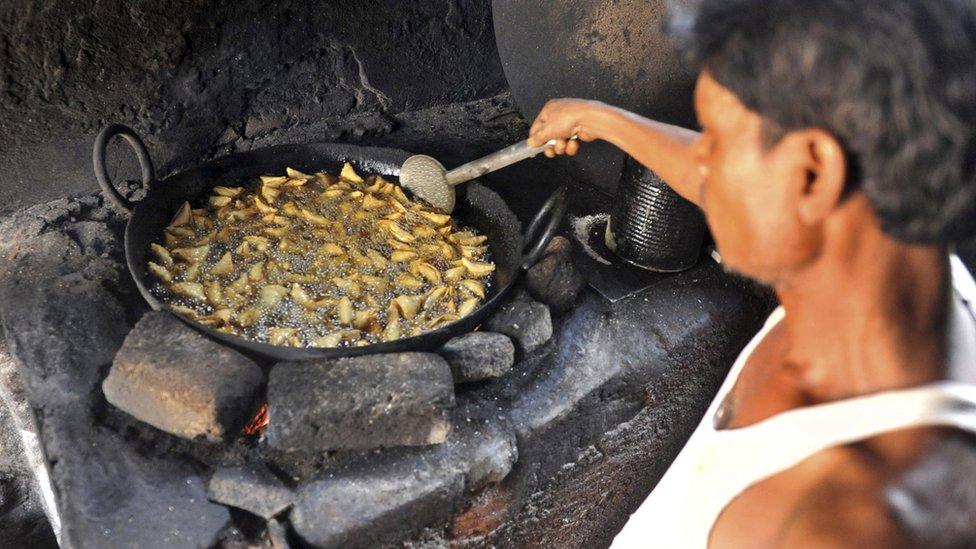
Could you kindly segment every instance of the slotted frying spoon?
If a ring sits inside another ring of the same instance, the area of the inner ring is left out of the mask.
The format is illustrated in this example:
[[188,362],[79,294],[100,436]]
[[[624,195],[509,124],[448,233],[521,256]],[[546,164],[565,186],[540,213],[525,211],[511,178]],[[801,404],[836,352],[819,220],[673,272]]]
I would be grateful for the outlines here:
[[454,187],[460,184],[526,159],[534,157],[555,144],[557,140],[551,140],[542,146],[532,147],[524,140],[481,158],[469,162],[449,171],[437,160],[427,155],[412,155],[402,165],[399,180],[402,186],[432,206],[446,213],[453,211],[455,204]]

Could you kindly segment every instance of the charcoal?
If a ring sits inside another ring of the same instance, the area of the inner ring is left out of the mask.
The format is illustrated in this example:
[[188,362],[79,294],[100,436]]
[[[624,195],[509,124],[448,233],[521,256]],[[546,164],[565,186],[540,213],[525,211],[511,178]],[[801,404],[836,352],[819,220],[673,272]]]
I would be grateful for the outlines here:
[[550,243],[541,259],[526,272],[526,285],[528,289],[535,298],[549,306],[552,311],[557,314],[562,314],[572,309],[579,294],[586,285],[586,281],[572,262],[572,248],[569,240],[557,235]]
[[250,512],[265,519],[270,519],[285,510],[292,504],[293,492],[279,480],[264,466],[256,464],[245,467],[221,468],[215,471],[208,485],[208,496],[210,500]]
[[83,254],[90,258],[122,254],[121,243],[112,232],[108,230],[105,224],[92,221],[78,221],[62,230],[78,243]]
[[453,385],[450,369],[445,361],[434,353],[399,353],[303,362],[286,362],[277,364],[271,371],[268,390],[269,418],[268,440],[271,445],[284,450],[317,450],[366,449],[384,446],[412,446],[442,443],[451,428],[447,412],[454,405]]
[[264,383],[264,375],[260,367],[239,353],[215,342],[190,328],[167,312],[150,312],[141,319],[126,338],[113,363],[110,373],[103,383],[103,390],[109,402],[138,419],[162,430],[186,438],[203,436],[211,440],[220,440],[236,435],[255,410],[257,398]]
[[451,369],[455,383],[462,383],[482,381],[499,377],[511,370],[514,360],[515,348],[510,338],[503,334],[492,332],[474,332],[451,339],[438,351],[447,361]]
[[499,332],[511,337],[522,353],[530,353],[544,344],[552,337],[553,329],[549,310],[546,305],[535,301],[518,298],[502,305],[482,326],[489,331]]

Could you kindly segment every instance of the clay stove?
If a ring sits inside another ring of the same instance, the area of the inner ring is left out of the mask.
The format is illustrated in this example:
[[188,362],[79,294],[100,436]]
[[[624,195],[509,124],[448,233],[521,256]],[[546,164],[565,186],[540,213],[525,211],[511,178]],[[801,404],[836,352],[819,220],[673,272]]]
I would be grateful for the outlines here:
[[[612,192],[593,186],[567,163],[541,161],[497,173],[482,183],[502,195],[524,222],[558,181],[570,184],[571,209],[565,228],[503,306],[478,329],[429,352],[387,354],[314,362],[273,362],[240,353],[191,330],[165,313],[148,311],[129,279],[121,252],[125,216],[96,192],[86,159],[94,132],[108,119],[134,124],[163,159],[160,172],[167,173],[230,152],[289,142],[340,142],[393,146],[456,163],[523,138],[528,125],[510,96],[495,49],[487,2],[361,2],[346,7],[239,2],[216,6],[190,0],[164,8],[130,7],[119,2],[23,11],[3,19],[9,44],[0,60],[9,75],[0,90],[0,121],[15,130],[4,134],[0,164],[22,174],[0,189],[8,213],[0,223],[0,309],[9,358],[1,364],[3,402],[14,430],[19,465],[3,471],[23,496],[21,531],[0,529],[36,546],[117,547],[599,546],[607,544],[678,452],[733,359],[769,309],[768,299],[706,257],[683,274],[641,277],[588,242],[588,222],[611,211]],[[25,39],[26,31],[68,25],[62,46]],[[627,291],[610,299],[591,287],[592,279],[628,281]],[[440,81],[417,83],[408,74],[420,68],[443,75]],[[118,178],[137,174],[119,147]]]

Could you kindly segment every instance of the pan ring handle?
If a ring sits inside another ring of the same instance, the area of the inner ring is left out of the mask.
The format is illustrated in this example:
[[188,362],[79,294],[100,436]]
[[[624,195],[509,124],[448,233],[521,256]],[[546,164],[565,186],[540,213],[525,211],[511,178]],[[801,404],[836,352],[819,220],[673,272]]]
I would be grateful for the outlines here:
[[148,186],[155,178],[154,166],[147,150],[142,140],[134,130],[122,124],[110,124],[101,130],[94,141],[92,159],[95,176],[105,196],[122,209],[129,212],[133,211],[134,203],[119,192],[111,180],[106,167],[105,153],[107,144],[115,136],[122,136],[136,154],[141,170],[142,182],[144,186]]
[[542,256],[552,238],[558,229],[566,210],[566,187],[559,187],[546,201],[532,220],[526,230],[524,239],[526,243],[523,252],[522,268],[526,270],[533,266]]

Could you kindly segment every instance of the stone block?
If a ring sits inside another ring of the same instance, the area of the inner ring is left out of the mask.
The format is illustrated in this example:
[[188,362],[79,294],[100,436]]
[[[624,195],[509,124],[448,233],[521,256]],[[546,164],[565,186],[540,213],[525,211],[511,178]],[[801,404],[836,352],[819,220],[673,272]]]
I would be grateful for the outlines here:
[[423,526],[447,519],[452,512],[454,503],[460,496],[463,483],[462,476],[451,471],[428,475],[426,470],[420,475],[397,468],[396,474],[343,475],[337,478],[318,481],[305,486],[290,516],[292,524],[299,536],[311,546],[322,548],[363,548],[396,545],[416,534]]
[[18,242],[5,242],[3,254],[5,260],[0,271],[0,299],[3,328],[11,353],[21,365],[25,383],[36,406],[86,398],[95,391],[102,377],[101,368],[110,362],[129,330],[126,304],[118,298],[119,288],[125,285],[124,264],[112,258],[87,255],[83,251],[91,240],[100,239],[104,248],[112,236],[103,226],[101,231],[86,230],[84,235],[53,231]]
[[521,351],[525,353],[530,353],[545,343],[552,337],[553,331],[550,313],[547,305],[534,301],[517,299],[502,305],[484,324],[483,328],[489,331],[499,332],[512,338]]
[[290,518],[297,534],[310,545],[316,547],[371,547],[400,545],[427,527],[443,524],[459,510],[463,494],[476,492],[491,484],[498,483],[509,474],[518,456],[515,434],[506,422],[497,418],[494,405],[478,409],[460,408],[453,415],[454,428],[444,444],[428,448],[387,450],[370,456],[370,460],[344,470],[340,470],[301,488]]
[[515,348],[508,336],[494,332],[474,332],[451,339],[437,352],[447,360],[451,369],[455,383],[461,383],[481,381],[500,377],[509,371],[514,363]]
[[427,353],[396,353],[316,361],[279,363],[271,371],[268,390],[269,416],[268,440],[271,445],[283,450],[310,450],[367,449],[388,446],[416,446],[442,443],[450,430],[448,411],[454,405],[453,382],[449,366],[439,355]]
[[214,441],[235,436],[254,412],[264,380],[264,374],[259,366],[238,352],[215,342],[187,326],[167,312],[150,312],[141,319],[125,339],[102,386],[107,401],[138,419],[162,430],[186,438],[202,436]]
[[293,491],[286,486],[265,467],[259,464],[244,467],[222,468],[215,471],[208,484],[207,497],[212,501],[248,511],[267,520],[279,514],[292,504],[294,497]]

